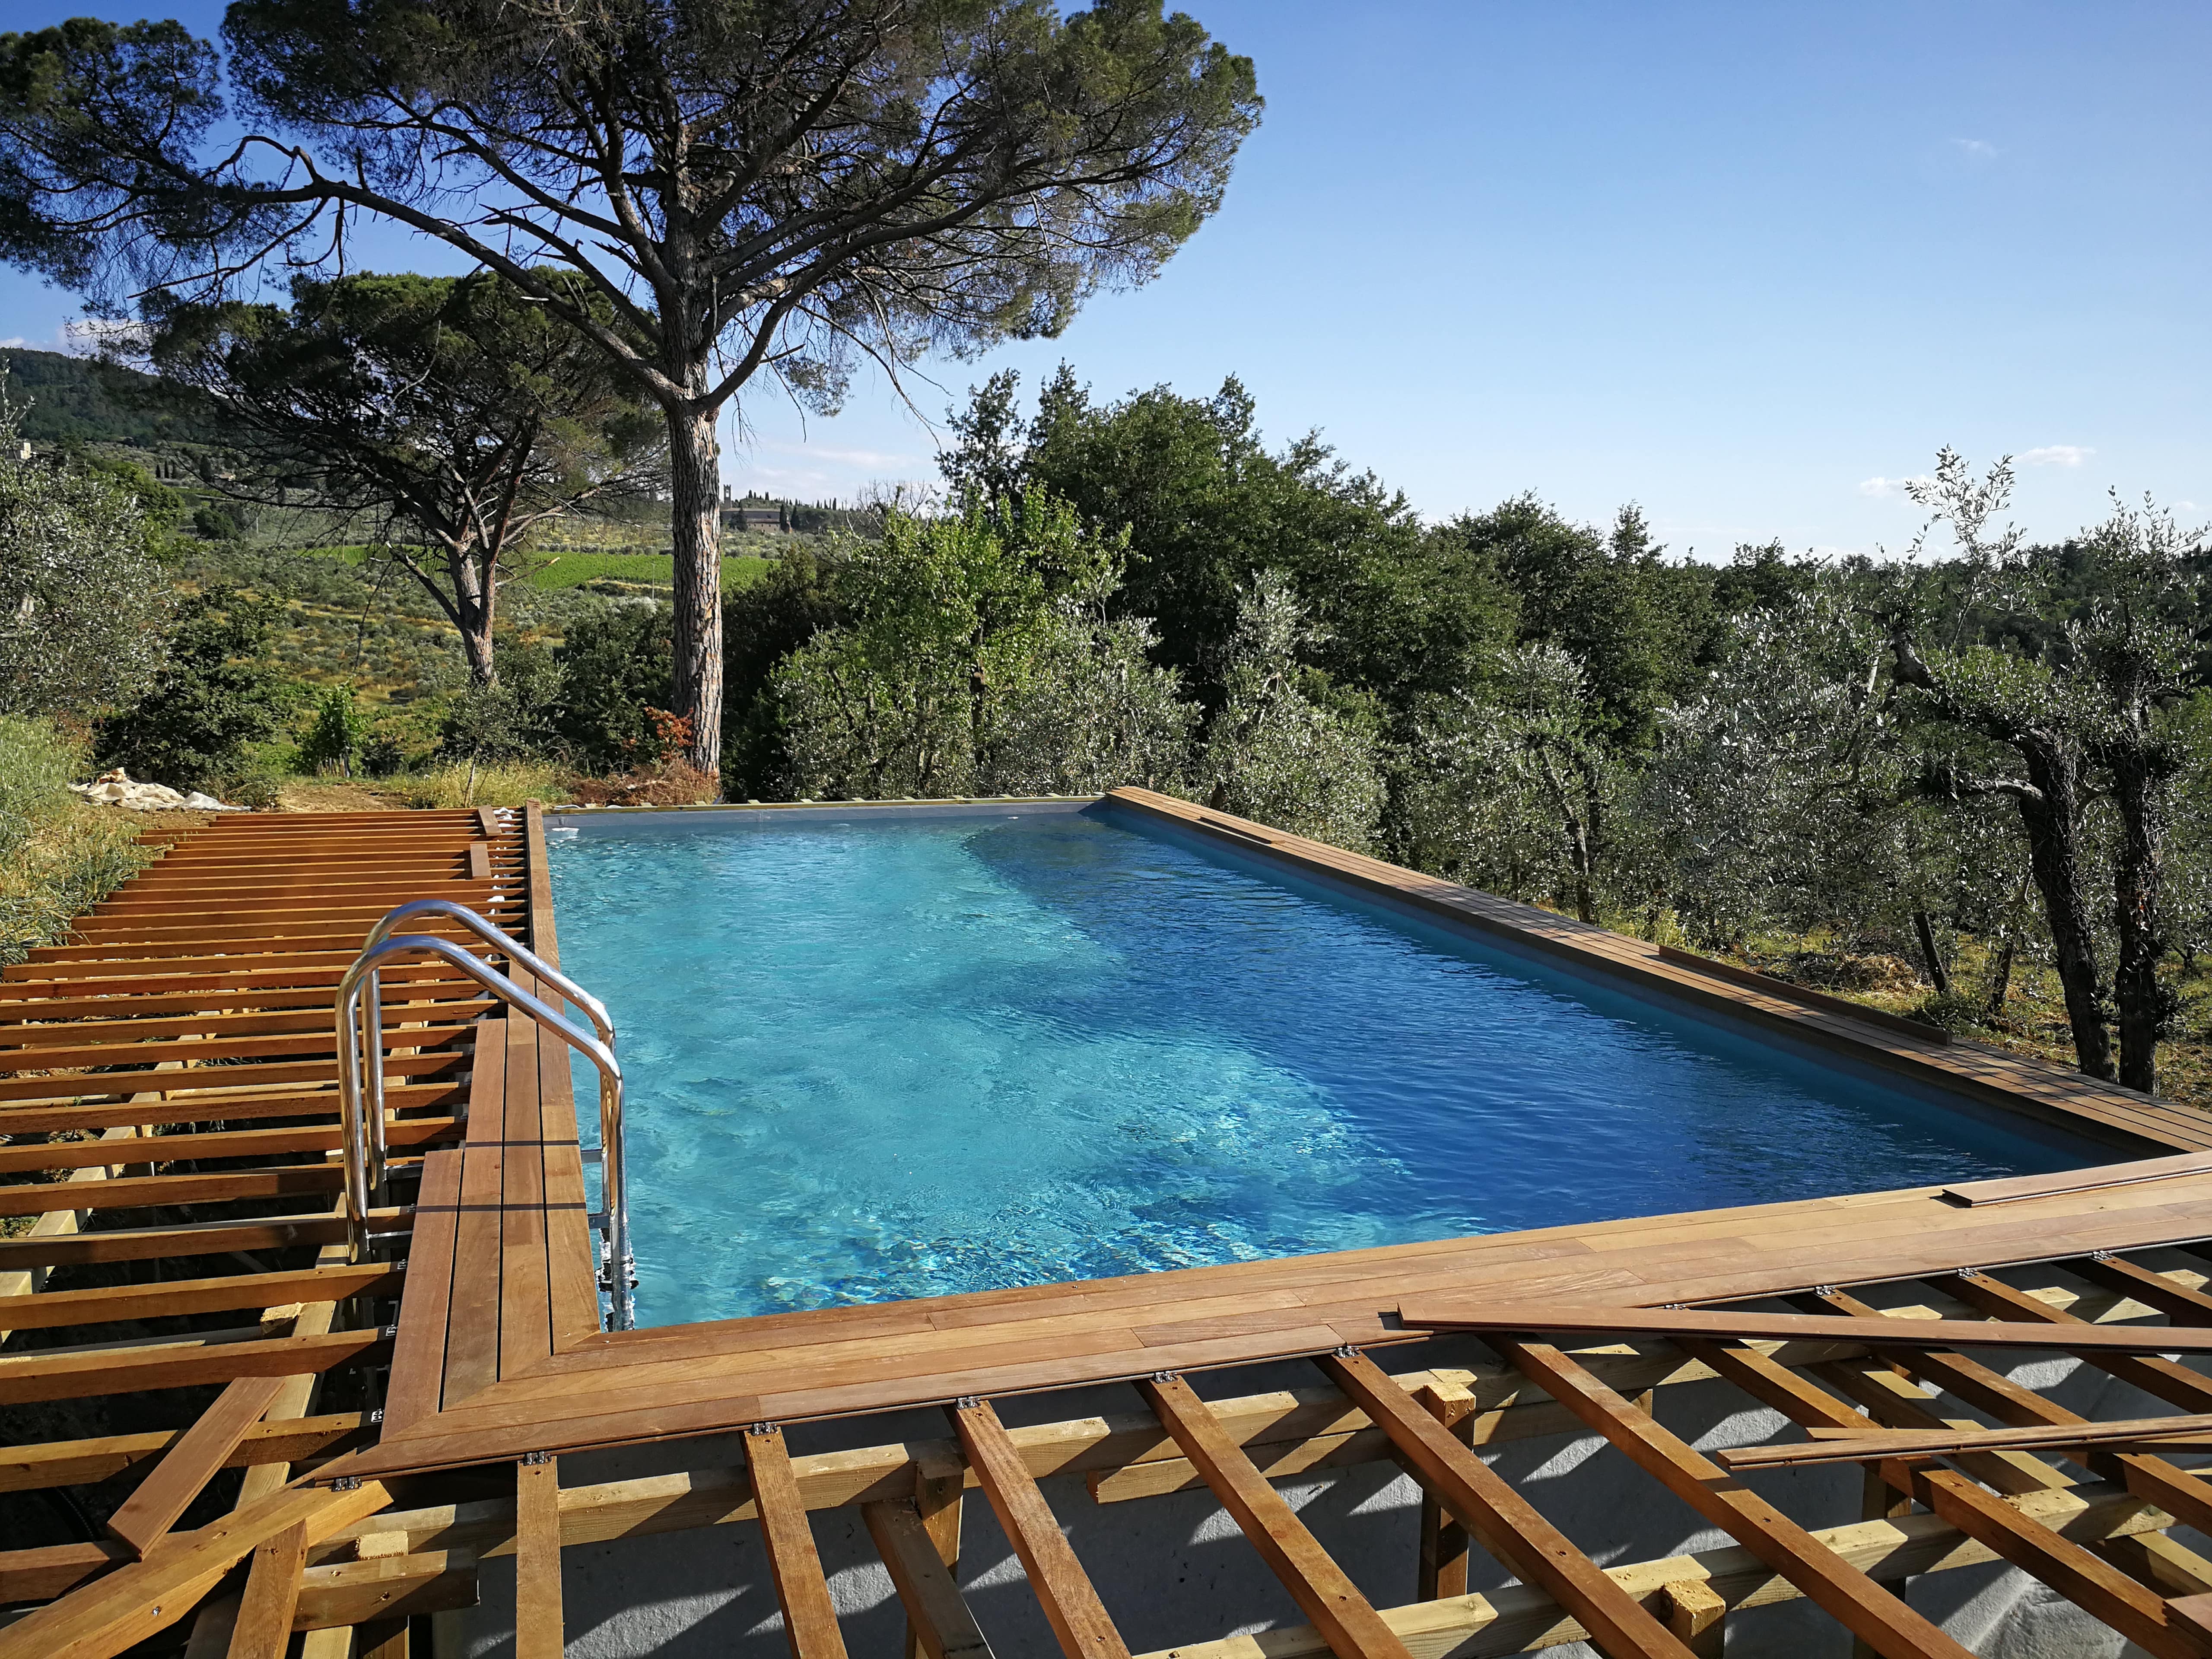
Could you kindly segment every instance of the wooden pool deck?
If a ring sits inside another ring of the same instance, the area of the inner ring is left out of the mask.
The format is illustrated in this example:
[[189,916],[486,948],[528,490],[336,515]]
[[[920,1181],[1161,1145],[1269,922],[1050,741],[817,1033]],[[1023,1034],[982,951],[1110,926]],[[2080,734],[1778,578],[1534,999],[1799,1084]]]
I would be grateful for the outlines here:
[[[860,1503],[927,1652],[961,1652],[962,1602],[945,1570],[963,1487],[987,1492],[1070,1656],[1126,1653],[1036,1492],[1037,1476],[1085,1473],[1099,1500],[1210,1485],[1316,1620],[1318,1651],[1443,1652],[1581,1623],[1611,1652],[1717,1651],[1721,1623],[1691,1578],[1730,1607],[1807,1595],[1882,1653],[1946,1653],[1859,1559],[1921,1560],[1926,1546],[1869,1534],[1838,1545],[1738,1506],[1719,1519],[1754,1562],[1652,1583],[1596,1567],[1399,1418],[1400,1393],[1466,1437],[1597,1431],[1664,1484],[1711,1482],[1589,1376],[1727,1378],[1807,1424],[1939,1421],[1850,1364],[1851,1345],[1785,1349],[1686,1332],[1628,1352],[1497,1338],[1504,1365],[1437,1371],[1437,1338],[1401,1319],[1401,1304],[1644,1310],[1786,1298],[1866,1319],[1881,1315],[1838,1287],[1917,1285],[1895,1310],[2045,1322],[2063,1347],[2069,1316],[2212,1325],[2195,1244],[2212,1236],[2212,1119],[2015,1056],[1958,1042],[1168,798],[1121,790],[1118,803],[1312,875],[1484,929],[1524,950],[2106,1141],[2123,1163],[2071,1177],[1868,1194],[917,1301],[621,1333],[602,1331],[567,1053],[436,966],[388,973],[386,1029],[395,1175],[386,1261],[348,1263],[339,1218],[332,992],[372,921],[406,898],[456,897],[558,960],[539,814],[405,813],[222,820],[195,831],[56,945],[0,975],[0,1170],[48,1177],[0,1188],[0,1213],[40,1218],[0,1249],[0,1408],[40,1408],[42,1432],[0,1453],[0,1492],[131,1491],[100,1538],[0,1551],[0,1604],[47,1604],[0,1632],[0,1656],[116,1653],[181,1621],[208,1653],[279,1653],[292,1631],[354,1630],[355,1650],[396,1659],[411,1616],[469,1598],[478,1556],[514,1549],[538,1586],[520,1652],[557,1651],[559,1549],[629,1533],[758,1521],[801,1659],[843,1652],[803,1521],[806,1510]],[[1888,1469],[1954,1554],[1966,1539],[2042,1575],[2151,1650],[2212,1654],[2182,1603],[2212,1583],[2163,1527],[2212,1521],[2212,1489],[2154,1456],[2101,1460],[2094,1493],[2019,1453],[1959,1461],[1973,1480],[1924,1462]],[[1465,1515],[1528,1588],[1520,1613],[1426,1577],[1420,1601],[1377,1613],[1350,1589],[1266,1484],[1303,1468],[1395,1455],[1431,1490],[1431,1546]],[[748,1462],[653,1494],[561,1486],[557,1461],[587,1449],[747,1431]],[[780,1426],[922,1407],[947,1408],[951,1439],[811,1460],[786,1455]],[[1004,1430],[992,1400],[1134,1382],[1148,1413],[1139,1427]],[[1252,1362],[1312,1358],[1334,1386],[1285,1409],[1199,1401],[1178,1380]],[[2044,1398],[1933,1350],[1917,1374],[2004,1424],[2059,1422]],[[2212,1387],[2172,1359],[2097,1358],[2186,1412],[2212,1412]],[[423,1498],[489,1465],[514,1469],[514,1497],[472,1513]],[[2063,1531],[2112,1526],[2076,1548],[2101,1574],[2050,1553]],[[2156,1559],[2120,1586],[2123,1534]]]

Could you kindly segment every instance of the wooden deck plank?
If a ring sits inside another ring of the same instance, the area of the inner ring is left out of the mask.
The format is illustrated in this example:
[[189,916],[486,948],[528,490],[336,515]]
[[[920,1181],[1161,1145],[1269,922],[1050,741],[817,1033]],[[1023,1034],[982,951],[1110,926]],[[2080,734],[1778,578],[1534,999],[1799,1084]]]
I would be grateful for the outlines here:
[[496,1380],[499,1369],[501,1287],[498,1273],[504,1169],[501,1141],[504,1120],[506,1071],[509,1055],[503,1021],[489,1022],[501,1028],[479,1038],[473,1071],[468,1133],[464,1143],[460,1191],[453,1248],[454,1267],[447,1310],[441,1401],[446,1409],[454,1407]]
[[286,1379],[283,1376],[242,1376],[228,1383],[218,1398],[173,1445],[153,1472],[107,1520],[106,1531],[142,1559],[166,1534],[211,1480],[227,1466],[240,1443],[276,1399]]

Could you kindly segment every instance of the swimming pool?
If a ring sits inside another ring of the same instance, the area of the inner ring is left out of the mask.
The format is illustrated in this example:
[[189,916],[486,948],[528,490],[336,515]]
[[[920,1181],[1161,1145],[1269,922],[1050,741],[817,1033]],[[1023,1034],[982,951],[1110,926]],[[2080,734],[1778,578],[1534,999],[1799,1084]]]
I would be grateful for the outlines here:
[[1713,1022],[1533,962],[1456,929],[1399,915],[1107,808],[877,823],[789,822],[738,830],[634,817],[550,840],[562,964],[611,1007],[628,1083],[631,1221],[641,1324],[665,1324],[2071,1167],[2100,1155],[2086,1142],[1915,1096]]

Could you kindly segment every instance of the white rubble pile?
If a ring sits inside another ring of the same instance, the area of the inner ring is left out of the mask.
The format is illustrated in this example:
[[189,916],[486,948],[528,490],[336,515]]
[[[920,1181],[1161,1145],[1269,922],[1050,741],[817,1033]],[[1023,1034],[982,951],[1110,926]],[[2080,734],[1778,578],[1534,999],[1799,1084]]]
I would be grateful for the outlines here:
[[244,807],[225,804],[210,795],[199,792],[182,793],[163,785],[132,781],[120,767],[87,784],[72,784],[69,787],[88,799],[137,811],[191,810],[216,811],[246,811]]

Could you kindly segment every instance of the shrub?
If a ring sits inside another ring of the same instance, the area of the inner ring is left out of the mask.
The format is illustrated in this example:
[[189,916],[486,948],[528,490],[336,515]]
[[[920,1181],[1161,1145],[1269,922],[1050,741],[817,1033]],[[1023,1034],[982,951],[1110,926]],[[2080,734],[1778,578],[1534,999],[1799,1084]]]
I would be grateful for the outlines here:
[[653,765],[667,752],[667,742],[653,716],[672,702],[672,608],[655,603],[617,602],[574,621],[554,656],[561,678],[551,724],[579,768],[595,772],[612,772]]
[[103,765],[125,765],[133,776],[182,789],[220,788],[228,775],[242,769],[248,747],[273,735],[291,699],[288,686],[267,655],[268,635],[276,606],[219,586],[185,601],[167,641],[167,660],[135,703],[100,722],[95,735]]
[[1334,707],[1325,679],[1299,665],[1298,652],[1315,637],[1281,573],[1263,570],[1239,593],[1237,619],[1223,676],[1227,698],[1210,723],[1197,769],[1206,797],[1214,807],[1354,851],[1366,850],[1379,821],[1385,794],[1373,726],[1356,706]]
[[135,815],[89,805],[73,797],[65,786],[83,759],[82,748],[42,721],[0,714],[0,963],[20,961],[31,949],[62,935],[70,919],[88,910],[149,862],[154,853],[137,842],[141,822]]
[[301,760],[305,765],[318,770],[334,767],[348,778],[353,775],[353,763],[367,734],[368,720],[356,705],[351,686],[340,684],[325,689],[319,700],[315,720],[299,746]]

